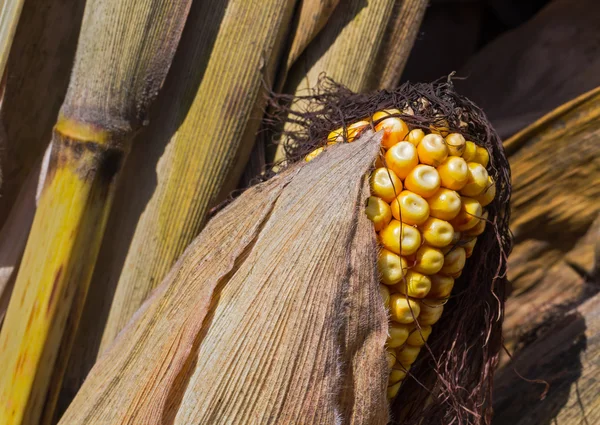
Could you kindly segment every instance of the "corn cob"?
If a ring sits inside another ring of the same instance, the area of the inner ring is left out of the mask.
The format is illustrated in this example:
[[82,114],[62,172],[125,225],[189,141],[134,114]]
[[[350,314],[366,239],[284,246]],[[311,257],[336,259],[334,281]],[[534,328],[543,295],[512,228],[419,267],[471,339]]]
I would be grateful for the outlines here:
[[[333,131],[328,136],[327,145],[343,142],[351,142],[365,129],[373,126],[376,131],[383,131],[382,146],[383,158],[370,176],[371,194],[366,207],[366,214],[373,223],[381,249],[379,254],[380,292],[390,318],[387,346],[388,363],[390,370],[387,393],[390,400],[396,396],[411,367],[433,330],[432,326],[439,320],[456,279],[461,275],[466,259],[471,256],[478,237],[485,229],[487,214],[484,207],[493,201],[495,194],[495,184],[486,169],[490,157],[487,150],[466,139],[460,133],[450,133],[444,128],[411,128],[400,118],[401,112],[395,108],[375,113],[370,120],[364,120]],[[323,152],[327,147],[319,147],[305,156],[305,161],[310,161]]]

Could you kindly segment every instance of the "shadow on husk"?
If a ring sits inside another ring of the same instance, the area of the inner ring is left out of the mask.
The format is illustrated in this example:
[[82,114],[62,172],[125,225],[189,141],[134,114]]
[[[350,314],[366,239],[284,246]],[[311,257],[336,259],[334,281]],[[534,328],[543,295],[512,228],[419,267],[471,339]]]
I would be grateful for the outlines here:
[[383,109],[396,108],[404,112],[399,116],[412,128],[445,128],[450,132],[459,132],[466,138],[487,149],[490,155],[488,171],[496,183],[496,198],[487,208],[489,212],[487,231],[480,236],[473,256],[469,259],[462,275],[456,282],[452,295],[445,305],[444,312],[421,356],[414,365],[391,406],[393,422],[400,424],[490,424],[493,377],[502,344],[502,329],[506,284],[506,264],[512,241],[508,225],[510,216],[509,204],[511,189],[509,164],[499,137],[480,108],[454,90],[451,76],[428,84],[405,84],[392,91],[383,90],[366,94],[358,94],[322,75],[315,89],[304,96],[273,94],[271,100],[272,112],[266,119],[272,133],[280,134],[285,148],[287,163],[277,165],[281,168],[302,160],[307,153],[325,144],[329,132],[366,118]]

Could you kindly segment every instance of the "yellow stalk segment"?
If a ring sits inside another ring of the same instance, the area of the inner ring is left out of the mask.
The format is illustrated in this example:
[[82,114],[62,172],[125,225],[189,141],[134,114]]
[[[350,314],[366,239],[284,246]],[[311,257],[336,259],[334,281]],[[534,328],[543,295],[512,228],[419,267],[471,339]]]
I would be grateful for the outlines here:
[[[57,355],[67,319],[76,327],[79,317],[69,317],[75,292],[85,295],[93,271],[115,187],[115,181],[135,133],[147,119],[147,111],[164,81],[188,13],[190,1],[144,0],[137,2],[123,2],[119,0],[89,0],[86,6],[76,59],[68,91],[53,133],[48,172],[0,337],[0,363],[4,370],[0,378],[0,423],[4,425],[38,424],[42,410],[47,401],[49,380],[61,379],[62,371],[55,368]],[[70,349],[63,346],[61,355],[68,356]],[[53,407],[45,405],[47,415]]]

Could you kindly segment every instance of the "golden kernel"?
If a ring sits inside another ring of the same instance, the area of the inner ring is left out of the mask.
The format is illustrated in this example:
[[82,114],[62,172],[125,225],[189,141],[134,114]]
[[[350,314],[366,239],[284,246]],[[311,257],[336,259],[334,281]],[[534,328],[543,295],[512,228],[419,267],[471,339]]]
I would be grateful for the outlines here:
[[430,276],[431,282],[431,289],[429,295],[430,298],[437,299],[441,299],[448,298],[450,295],[454,285],[454,278],[450,276],[446,276],[439,274],[434,275]]
[[384,247],[396,254],[405,255],[410,255],[416,252],[421,244],[421,236],[419,231],[410,225],[404,224],[396,220],[392,220],[388,226],[381,230],[379,234],[380,240]]
[[472,256],[475,245],[476,245],[477,239],[476,237],[471,238],[461,245],[465,250],[466,258],[470,258]]
[[406,274],[405,280],[400,282],[394,287],[399,293],[407,295],[411,297],[418,298],[424,298],[429,292],[431,287],[431,283],[430,279],[426,276],[420,273],[415,271],[409,270]]
[[405,345],[397,350],[397,361],[404,365],[409,365],[413,364],[416,360],[421,349],[421,346],[415,346]]
[[401,281],[406,273],[408,268],[406,260],[393,252],[385,248],[380,251],[378,258],[378,269],[380,274],[380,278],[383,283],[387,285],[395,285]]
[[422,234],[422,237],[426,243],[434,247],[442,248],[449,245],[452,241],[454,237],[454,230],[451,224],[447,221],[432,217],[429,217],[419,228]]
[[472,228],[477,225],[482,217],[483,211],[482,207],[475,199],[467,197],[461,197],[462,202],[460,211],[456,217],[452,220],[450,222],[455,230],[463,232]]
[[473,142],[468,140],[465,144],[465,148],[462,156],[464,160],[468,162],[473,160],[475,157],[477,145]]
[[417,147],[418,157],[420,162],[435,167],[439,166],[448,156],[448,149],[444,139],[440,135],[434,134],[427,134],[422,140]]
[[412,326],[409,336],[406,341],[407,345],[419,347],[424,346],[432,331],[432,326],[422,326],[420,330],[415,326]]
[[435,194],[440,187],[441,183],[440,176],[435,168],[430,166],[421,164],[416,166],[407,176],[404,184],[405,188],[425,198],[430,197]]
[[324,151],[324,147],[319,147],[311,152],[305,156],[305,161],[308,162],[309,162],[314,159]]
[[395,384],[387,387],[387,398],[390,400],[394,398],[398,393],[401,385],[403,381],[400,381]]
[[417,194],[410,191],[405,190],[394,200],[391,202],[392,216],[406,224],[418,225],[424,223],[429,216],[429,210],[430,208],[426,200]]
[[444,254],[438,249],[423,244],[416,252],[416,262],[412,270],[427,275],[432,275],[440,271],[444,264]]
[[438,321],[441,316],[443,312],[443,304],[439,301],[431,299],[425,299],[420,303],[421,311],[425,313],[419,316],[418,321],[419,325],[424,326],[430,325],[428,326],[434,325]]
[[390,292],[387,286],[385,285],[379,284],[379,289],[382,300],[386,308],[389,308]]
[[464,238],[473,237],[481,235],[484,231],[487,223],[488,215],[488,211],[484,211],[481,218],[475,226],[468,230],[462,233]]
[[424,138],[425,134],[422,129],[414,129],[409,132],[409,133],[407,137],[407,141],[414,145],[416,147],[421,141]]
[[487,150],[485,148],[477,146],[476,149],[475,155],[473,159],[473,161],[478,163],[482,165],[483,167],[487,167],[487,166],[489,162],[489,154]]
[[381,199],[375,196],[368,197],[367,206],[365,210],[367,216],[374,224],[375,231],[379,231],[389,224],[392,218],[390,205]]
[[370,185],[372,194],[382,199],[389,204],[403,191],[403,185],[401,181],[394,171],[390,170],[389,168],[381,167],[373,171],[370,177]]
[[494,181],[492,177],[488,175],[488,180],[487,185],[483,192],[476,196],[474,198],[484,207],[490,204],[494,200],[496,193],[496,186]]
[[[395,145],[399,142],[403,140],[409,131],[408,127],[404,121],[399,118],[393,117],[384,119],[375,125],[375,132],[383,130],[384,132],[382,140],[382,146],[386,149],[388,149]],[[376,119],[377,113],[374,116],[374,122],[376,122],[380,117]]]
[[385,155],[386,165],[395,172],[398,177],[405,179],[409,172],[418,165],[419,160],[416,147],[408,142],[399,142],[390,148]]
[[390,385],[397,383],[405,378],[407,374],[407,370],[403,368],[399,363],[396,368],[395,366],[392,370],[391,370],[388,383]]
[[391,370],[394,366],[396,363],[396,350],[392,348],[388,347],[386,350],[386,356],[388,367]]
[[387,341],[388,347],[395,348],[403,345],[406,341],[409,335],[409,329],[407,325],[405,325],[394,323],[390,323],[388,330],[389,335]]
[[392,294],[390,298],[390,313],[391,319],[398,323],[405,324],[413,323],[420,313],[420,306],[418,302],[408,298],[408,300],[404,294]]
[[[432,217],[448,221],[454,219],[459,213],[461,209],[461,196],[455,191],[441,187],[433,196],[427,199],[429,207],[429,212]],[[393,212],[393,203],[392,205],[392,214]]]
[[447,253],[444,258],[444,264],[439,273],[439,274],[456,278],[461,273],[466,261],[466,253],[464,248],[460,247],[455,247]]
[[458,133],[450,133],[445,139],[448,147],[449,155],[460,157],[464,153],[466,141],[462,135]]
[[486,188],[488,184],[488,173],[484,166],[478,163],[474,162],[467,162],[468,170],[468,177],[466,185],[460,190],[461,195],[470,196],[476,196],[482,193]]
[[454,190],[460,190],[465,186],[468,180],[468,167],[466,161],[462,158],[454,156],[450,156],[437,168],[441,181],[441,185],[446,188]]

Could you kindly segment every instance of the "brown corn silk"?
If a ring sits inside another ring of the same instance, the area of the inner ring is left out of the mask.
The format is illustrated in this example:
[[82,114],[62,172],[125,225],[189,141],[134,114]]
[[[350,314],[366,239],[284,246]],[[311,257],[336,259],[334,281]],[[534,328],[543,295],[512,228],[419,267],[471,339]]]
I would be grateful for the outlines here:
[[269,118],[275,127],[281,128],[281,120],[286,123],[282,137],[287,160],[292,163],[302,160],[306,154],[325,144],[329,132],[364,119],[383,109],[396,108],[406,112],[399,116],[411,127],[442,128],[463,134],[466,139],[486,148],[490,155],[489,173],[496,183],[497,193],[493,202],[489,205],[488,230],[481,235],[474,253],[465,268],[445,306],[443,316],[435,326],[426,348],[413,366],[392,406],[393,421],[404,424],[478,424],[489,423],[491,416],[490,404],[494,369],[497,363],[502,340],[501,331],[504,309],[506,274],[506,261],[512,245],[509,229],[510,169],[500,140],[481,110],[470,101],[455,92],[451,79],[437,81],[432,84],[405,84],[394,90],[385,90],[368,94],[357,94],[327,78],[322,78],[314,91],[305,96],[294,97],[285,95],[274,96],[274,111],[280,105],[279,113]]
[[378,291],[375,234],[363,208],[369,193],[367,176],[379,152],[381,136],[368,133],[352,144],[338,145],[313,162],[294,165],[266,182],[254,186],[216,215],[207,225],[92,370],[59,424],[175,424],[218,423],[387,424],[388,418],[386,397],[387,369],[384,348],[387,330],[386,316]]

